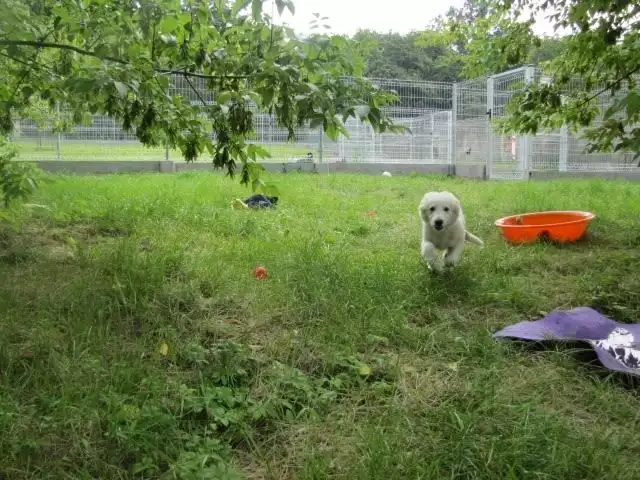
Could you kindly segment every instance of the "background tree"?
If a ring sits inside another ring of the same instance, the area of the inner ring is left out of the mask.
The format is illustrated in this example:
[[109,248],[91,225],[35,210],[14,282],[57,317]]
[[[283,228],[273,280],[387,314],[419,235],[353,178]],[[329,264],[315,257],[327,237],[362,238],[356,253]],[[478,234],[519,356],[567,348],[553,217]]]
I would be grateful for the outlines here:
[[419,109],[451,109],[451,91],[420,82],[431,81],[452,82],[459,74],[459,66],[448,62],[445,47],[438,45],[421,45],[417,43],[418,33],[403,35],[396,33],[382,33],[366,30],[360,30],[352,38],[362,50],[365,61],[364,75],[369,78],[375,78],[382,88],[394,89],[398,96],[398,101],[393,105],[404,108],[404,116],[419,115]]
[[451,70],[456,72],[456,80],[462,77],[466,79],[495,74],[508,69],[518,67],[525,63],[538,64],[554,58],[562,51],[565,45],[565,39],[549,37],[540,38],[535,36],[530,28],[533,22],[519,22],[512,16],[505,15],[505,9],[489,0],[466,0],[463,6],[459,8],[452,7],[443,15],[436,18],[427,30],[423,31],[416,39],[417,44],[424,47],[440,47],[439,65],[451,65]]
[[418,39],[418,44],[444,47],[450,64],[458,64],[461,78],[473,78],[498,73],[507,69],[519,66],[537,49],[542,47],[542,41],[534,36],[530,28],[533,22],[518,22],[490,0],[466,0],[464,6],[458,9],[452,7],[446,14],[435,19],[432,25]]
[[567,38],[563,37],[543,37],[539,39],[539,43],[534,41],[534,44],[530,50],[526,58],[526,63],[537,65],[543,65],[547,62],[559,57],[563,54],[567,47]]
[[457,78],[459,70],[444,61],[447,52],[445,47],[441,45],[422,45],[417,41],[421,33],[415,32],[404,35],[396,33],[380,33],[368,30],[360,30],[352,37],[360,45],[367,45],[364,55],[366,60],[365,75],[371,78],[383,78],[411,80],[452,82]]

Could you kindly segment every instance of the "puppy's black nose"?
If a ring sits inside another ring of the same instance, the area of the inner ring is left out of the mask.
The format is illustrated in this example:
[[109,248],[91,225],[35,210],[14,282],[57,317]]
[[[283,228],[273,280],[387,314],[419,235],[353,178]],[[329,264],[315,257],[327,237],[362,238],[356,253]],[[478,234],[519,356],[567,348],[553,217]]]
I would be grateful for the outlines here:
[[434,221],[434,227],[438,230],[442,229],[443,225],[443,221],[440,219],[438,219]]

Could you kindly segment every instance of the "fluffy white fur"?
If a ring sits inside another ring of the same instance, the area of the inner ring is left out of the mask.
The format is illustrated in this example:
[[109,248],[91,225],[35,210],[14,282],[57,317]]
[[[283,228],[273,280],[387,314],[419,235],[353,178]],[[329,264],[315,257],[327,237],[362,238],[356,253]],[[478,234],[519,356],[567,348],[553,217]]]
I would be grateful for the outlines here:
[[460,260],[466,240],[480,246],[484,246],[483,241],[466,230],[464,214],[459,200],[449,192],[442,192],[429,192],[425,194],[419,206],[419,214],[422,221],[422,233],[421,252],[429,267],[434,270],[440,271],[444,268],[438,261],[438,250],[445,250],[444,266],[455,266]]

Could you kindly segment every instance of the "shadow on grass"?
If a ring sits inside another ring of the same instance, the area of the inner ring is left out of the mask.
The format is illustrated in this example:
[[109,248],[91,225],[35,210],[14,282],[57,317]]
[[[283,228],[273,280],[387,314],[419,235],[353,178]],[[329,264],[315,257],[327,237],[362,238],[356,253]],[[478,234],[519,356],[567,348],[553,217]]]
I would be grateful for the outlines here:
[[476,281],[466,266],[461,266],[446,269],[442,272],[436,272],[429,269],[425,263],[420,263],[414,275],[416,282],[416,290],[425,294],[428,298],[428,302],[432,304],[445,305],[449,305],[453,303],[461,302],[469,298],[475,290],[477,285]]
[[524,355],[530,355],[542,353],[557,353],[570,358],[576,363],[575,373],[576,377],[583,375],[591,376],[603,382],[609,382],[613,385],[636,394],[640,394],[640,378],[626,373],[609,370],[601,363],[595,350],[589,346],[587,342],[573,341],[555,341],[551,340],[542,342],[538,341],[529,341],[513,339],[499,339],[500,341],[509,342],[511,348]]

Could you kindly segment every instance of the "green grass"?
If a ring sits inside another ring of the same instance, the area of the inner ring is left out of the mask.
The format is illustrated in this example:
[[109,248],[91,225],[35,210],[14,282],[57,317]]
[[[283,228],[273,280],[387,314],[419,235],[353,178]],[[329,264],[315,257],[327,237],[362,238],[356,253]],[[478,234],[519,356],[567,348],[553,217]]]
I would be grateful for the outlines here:
[[[231,211],[228,202],[249,192],[215,174],[58,177],[31,202],[49,207],[15,211],[20,231],[3,228],[0,244],[0,474],[9,479],[227,478],[302,479],[636,479],[640,473],[636,426],[640,409],[634,383],[583,360],[584,351],[573,346],[537,348],[492,340],[491,333],[506,325],[559,308],[591,305],[624,322],[640,318],[639,233],[640,184],[602,181],[558,181],[542,183],[488,183],[429,177],[307,176],[296,174],[275,177],[282,194],[278,211]],[[420,262],[417,205],[426,189],[449,189],[462,197],[470,230],[486,239],[484,250],[470,244],[458,269],[442,276],[430,274]],[[501,240],[492,222],[501,215],[547,209],[585,209],[598,213],[587,240],[571,246],[509,246]],[[259,264],[269,269],[269,280],[255,281],[251,272]]]
[[[123,143],[115,141],[97,142],[69,140],[63,140],[61,144],[61,159],[67,161],[161,161],[165,159],[165,151],[164,147],[154,148],[146,147],[140,144]],[[58,159],[58,150],[55,138],[49,138],[42,142],[21,139],[14,142],[19,152],[19,159],[27,161],[49,161]],[[317,148],[310,149],[302,145],[282,143],[262,145],[273,156],[264,161],[285,161],[290,158],[304,158],[310,150],[316,158],[318,154]],[[175,149],[169,152],[169,159],[176,162],[184,160],[179,150]],[[198,160],[209,162],[208,157]]]

